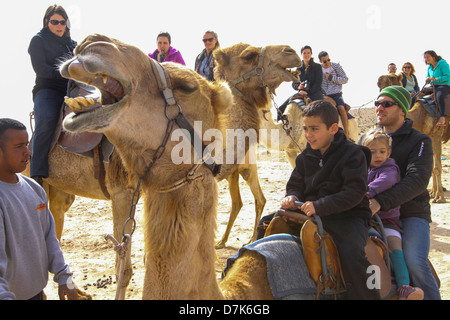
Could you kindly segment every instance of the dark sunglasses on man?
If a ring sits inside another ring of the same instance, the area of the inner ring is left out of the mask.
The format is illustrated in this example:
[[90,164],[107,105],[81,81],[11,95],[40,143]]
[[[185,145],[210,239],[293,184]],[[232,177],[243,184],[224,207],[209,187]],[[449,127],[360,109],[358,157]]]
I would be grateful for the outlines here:
[[201,40],[205,43],[208,42],[212,42],[215,38],[208,38]]
[[397,105],[397,103],[392,101],[375,101],[374,103],[376,107],[380,106],[380,105],[384,108],[389,108],[395,105]]
[[64,26],[66,25],[66,21],[64,20],[58,21],[60,20],[52,20],[48,21],[51,22],[49,23],[55,26],[59,24],[62,24],[60,25]]

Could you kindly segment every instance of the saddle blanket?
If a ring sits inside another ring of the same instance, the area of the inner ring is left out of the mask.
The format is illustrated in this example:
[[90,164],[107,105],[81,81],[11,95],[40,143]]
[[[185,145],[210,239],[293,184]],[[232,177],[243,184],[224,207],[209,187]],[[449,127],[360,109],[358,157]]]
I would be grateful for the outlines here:
[[436,105],[435,103],[430,96],[427,96],[417,100],[422,102],[424,109],[428,112],[431,117],[435,117],[437,116],[436,111]]
[[275,299],[284,300],[314,300],[317,290],[315,285],[310,276],[309,271],[304,260],[300,239],[294,236],[286,234],[277,234],[259,240],[244,247],[240,248],[238,252],[227,260],[225,271],[225,275],[236,260],[247,250],[255,251],[266,259],[267,265],[268,278],[272,293]]

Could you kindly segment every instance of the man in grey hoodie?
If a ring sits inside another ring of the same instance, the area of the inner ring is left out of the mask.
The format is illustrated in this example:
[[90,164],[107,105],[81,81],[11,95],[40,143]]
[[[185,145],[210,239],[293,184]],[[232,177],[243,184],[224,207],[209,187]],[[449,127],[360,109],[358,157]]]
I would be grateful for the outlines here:
[[77,299],[77,292],[72,280],[72,273],[65,261],[54,228],[54,221],[48,206],[47,197],[45,192],[40,185],[33,180],[20,174],[26,167],[29,161],[31,152],[28,148],[28,134],[25,126],[16,120],[8,119],[0,119],[0,300],[42,300],[44,296],[43,291],[48,281],[48,272],[54,273],[54,282],[60,283],[58,292],[60,299],[66,299],[73,300]]

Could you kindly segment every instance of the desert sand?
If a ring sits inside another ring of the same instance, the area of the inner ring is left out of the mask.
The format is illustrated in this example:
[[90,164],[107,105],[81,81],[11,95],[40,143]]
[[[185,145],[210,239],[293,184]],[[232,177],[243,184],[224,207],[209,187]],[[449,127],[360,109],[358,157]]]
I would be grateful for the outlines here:
[[[92,296],[94,300],[114,300],[116,290],[114,262],[115,256],[112,243],[104,239],[104,234],[112,234],[111,206],[109,202],[77,197],[73,205],[66,215],[65,225],[61,243],[65,258],[74,273],[74,280],[78,287]],[[431,243],[430,258],[440,278],[442,299],[450,300],[450,225],[446,216],[450,213],[450,206],[446,204],[436,204],[432,203]],[[285,185],[290,175],[292,169],[287,161],[283,151],[267,154],[263,148],[259,148],[258,166],[260,182],[267,201],[263,215],[271,213],[278,209],[285,190]],[[216,263],[217,278],[220,279],[222,268],[225,264],[226,259],[231,256],[242,246],[248,243],[252,234],[255,217],[253,196],[245,183],[241,178],[240,187],[244,205],[234,225],[226,248],[217,250],[220,263]],[[126,300],[141,300],[144,275],[144,266],[143,262],[144,246],[142,223],[142,204],[140,203],[136,211],[137,227],[132,240],[132,259],[134,274],[127,291]],[[219,183],[219,202],[217,218],[217,241],[221,237],[227,225],[231,203],[226,180]],[[357,118],[360,133],[364,132],[375,123],[375,112],[373,108],[351,109],[351,113]],[[449,157],[450,145],[446,144],[443,151],[443,184],[449,189]],[[49,300],[58,299],[57,286],[50,278],[49,283],[45,291]],[[450,191],[446,191],[446,199],[450,202]]]

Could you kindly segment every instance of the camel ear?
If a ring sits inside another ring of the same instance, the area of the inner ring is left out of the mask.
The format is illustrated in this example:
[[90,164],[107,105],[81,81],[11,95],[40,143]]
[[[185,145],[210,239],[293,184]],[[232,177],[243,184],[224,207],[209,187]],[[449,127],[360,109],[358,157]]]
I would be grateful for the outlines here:
[[211,100],[214,111],[216,114],[224,112],[225,110],[233,104],[233,97],[230,89],[227,83],[220,81],[215,81],[217,82],[211,83],[212,87],[212,91]]
[[399,82],[403,79],[403,75],[401,72],[397,77]]
[[260,49],[250,46],[244,50],[240,55],[240,58],[246,61],[250,62],[257,59],[258,58],[260,53]]
[[214,51],[213,54],[214,57],[217,62],[217,64],[225,67],[226,66],[229,64],[229,58],[222,49],[218,49]]

